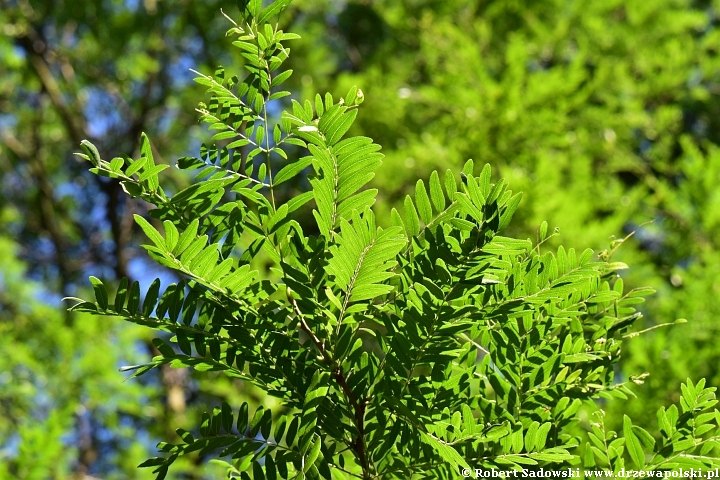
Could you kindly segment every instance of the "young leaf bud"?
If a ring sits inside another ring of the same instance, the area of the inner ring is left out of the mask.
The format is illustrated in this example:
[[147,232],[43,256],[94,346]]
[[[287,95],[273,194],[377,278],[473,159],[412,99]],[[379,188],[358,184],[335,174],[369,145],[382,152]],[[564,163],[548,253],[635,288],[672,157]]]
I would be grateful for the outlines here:
[[286,286],[286,290],[285,292],[288,300],[293,306],[296,303],[293,294],[294,293],[293,290],[288,286]]
[[100,166],[101,159],[98,151],[96,147],[92,143],[87,140],[81,140],[81,147],[86,154],[86,158],[96,167]]

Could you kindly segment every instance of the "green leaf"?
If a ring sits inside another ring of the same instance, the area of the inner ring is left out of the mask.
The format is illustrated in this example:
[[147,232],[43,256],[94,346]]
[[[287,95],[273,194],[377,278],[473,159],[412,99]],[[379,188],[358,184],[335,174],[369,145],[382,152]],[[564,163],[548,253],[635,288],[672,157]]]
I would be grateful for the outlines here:
[[138,465],[138,468],[152,467],[154,466],[163,465],[167,460],[166,458],[156,457],[147,460]]
[[449,199],[454,200],[455,193],[457,192],[457,186],[453,172],[449,168],[446,172],[444,181],[445,185],[445,190]]
[[138,281],[134,281],[131,286],[129,295],[128,300],[128,304],[127,308],[131,315],[133,315],[137,313],[140,302],[140,296],[139,283]]
[[466,461],[452,446],[445,443],[430,434],[420,431],[420,435],[423,442],[431,446],[438,454],[441,458],[451,464],[454,471],[458,472],[462,469],[470,469],[469,465]]
[[627,449],[630,456],[637,469],[643,469],[645,465],[645,455],[641,444],[634,432],[632,427],[633,427],[631,420],[627,415],[623,415],[623,432]]
[[429,225],[432,220],[432,211],[430,201],[426,190],[424,184],[422,180],[418,180],[416,184],[415,195],[416,202],[420,217],[425,225]]
[[358,211],[362,211],[374,205],[376,194],[377,196],[377,189],[368,189],[348,198],[347,198],[340,203],[337,208],[337,218],[350,218],[354,210]]
[[194,258],[190,263],[188,267],[191,272],[196,276],[204,279],[207,275],[217,264],[219,257],[219,252],[216,245],[212,244],[203,249],[201,253]]
[[143,182],[148,181],[149,185],[151,191],[154,191],[158,186],[158,182],[157,175],[161,172],[170,167],[167,165],[156,165],[145,170],[140,174],[138,178],[138,182]]
[[419,218],[417,212],[410,196],[408,194],[405,199],[404,205],[405,209],[405,221],[406,231],[408,236],[418,236],[420,229],[419,222]]
[[396,226],[401,227],[405,232],[405,226],[403,221],[398,211],[394,208],[392,208],[391,213],[391,221],[394,226]]
[[[281,142],[282,136],[282,132],[279,125],[276,124],[273,129],[273,141],[275,145],[279,144]],[[280,153],[283,150],[279,150]]]
[[276,0],[262,10],[257,17],[258,24],[262,24],[271,18],[277,15],[285,8],[290,4],[292,0]]
[[187,336],[182,330],[178,330],[176,337],[177,342],[180,349],[184,354],[189,355],[191,354],[191,345],[190,341]]
[[258,175],[257,177],[259,182],[265,182],[267,171],[267,166],[265,163],[261,163],[258,169]]
[[538,231],[539,241],[541,242],[545,240],[546,240],[547,236],[548,225],[547,221],[543,221],[540,226]]
[[263,406],[259,406],[256,410],[254,415],[250,424],[250,436],[254,437],[259,433],[262,425],[262,421],[265,415],[265,409]]
[[273,181],[273,185],[276,186],[282,183],[295,177],[299,173],[306,168],[312,163],[313,157],[303,157],[296,161],[283,167],[275,176]]
[[145,233],[148,238],[159,248],[164,249],[165,247],[165,242],[163,238],[155,228],[146,220],[141,216],[137,214],[134,214],[135,221],[142,229]]
[[516,211],[519,205],[523,194],[519,193],[510,198],[501,217],[499,226],[497,230],[502,230],[506,228],[509,224],[515,211]]
[[160,279],[155,279],[152,283],[146,294],[145,298],[143,302],[143,315],[149,317],[154,309],[158,299],[159,295],[160,283]]
[[120,282],[115,298],[114,305],[115,310],[117,313],[121,313],[124,307],[125,301],[127,297],[128,289],[128,279],[125,277],[123,277]]
[[275,77],[272,79],[271,86],[274,87],[278,86],[285,82],[292,74],[293,70],[289,69],[279,74]]
[[177,244],[179,239],[179,234],[177,228],[174,223],[166,219],[163,223],[165,232],[165,245],[168,251],[172,252]]
[[248,428],[249,424],[248,403],[243,403],[238,413],[237,422],[236,426],[238,431],[242,434],[244,434]]
[[[490,191],[491,169],[490,164],[485,164],[478,179],[479,183],[478,185],[481,190],[482,195],[486,198],[489,196]],[[472,165],[472,161],[468,161],[465,167],[470,170],[468,174],[471,174],[474,167]]]
[[430,191],[430,198],[432,201],[433,206],[436,212],[440,212],[444,210],[445,206],[445,198],[443,194],[442,188],[439,177],[437,171],[433,171],[430,177],[429,185]]
[[351,106],[349,105],[354,105],[357,98],[358,90],[357,86],[353,85],[348,92],[344,100],[346,105]]
[[[633,426],[633,431],[641,442],[642,446],[650,450],[654,449],[655,440],[649,432],[642,428],[638,426]],[[707,414],[712,416],[714,414]]]
[[81,140],[81,147],[86,154],[85,158],[93,164],[93,166],[97,167],[100,165],[101,159],[100,155],[96,147],[92,143],[87,140]]
[[119,157],[115,157],[111,162],[109,168],[112,171],[116,173],[120,173],[122,168],[124,164],[124,159]]
[[176,256],[178,256],[184,252],[191,244],[197,237],[197,233],[199,226],[199,221],[196,217],[190,224],[182,233],[179,238],[177,244],[172,253]]
[[482,211],[475,205],[465,193],[455,193],[455,200],[461,205],[463,213],[470,215],[478,224],[482,224],[484,221],[484,215]]
[[233,423],[233,415],[232,410],[229,404],[223,401],[221,408],[221,419],[222,427],[225,431],[229,433],[232,431]]
[[286,434],[286,444],[289,446],[293,446],[298,431],[300,419],[298,416],[295,416],[292,421],[291,421]]
[[343,216],[340,212],[341,201],[346,216],[356,209],[360,212],[374,203],[374,190],[357,194],[355,193],[373,178],[375,169],[380,165],[382,155],[376,152],[381,148],[366,137],[351,137],[340,142],[330,149],[319,141],[319,145],[309,144],[308,147],[314,158],[313,164],[317,173],[310,181],[312,185],[317,207],[314,214],[323,235],[328,236],[330,231],[335,229]]
[[267,230],[272,233],[281,225],[288,214],[288,205],[283,203],[277,210],[269,220],[266,226]]
[[288,425],[288,416],[281,416],[277,421],[273,430],[273,437],[277,443],[281,442],[285,433],[285,431]]
[[107,310],[108,306],[108,295],[104,285],[99,279],[93,276],[90,276],[89,279],[93,286],[97,303],[99,307],[103,310]]
[[313,192],[309,191],[311,192],[306,192],[298,195],[294,197],[287,202],[288,208],[288,214],[296,210],[313,198]]
[[537,431],[535,439],[535,449],[538,451],[542,451],[545,447],[546,442],[547,440],[547,436],[552,426],[552,424],[548,422],[541,424]]
[[526,431],[524,443],[525,443],[525,448],[527,452],[531,452],[535,449],[536,443],[536,436],[540,425],[537,421],[533,421],[530,425]]
[[163,357],[168,358],[174,358],[176,355],[174,349],[163,340],[155,337],[152,341],[153,344],[162,355]]
[[324,107],[322,98],[320,94],[319,93],[315,95],[315,97],[314,102],[316,114],[319,118],[323,115],[324,111]]
[[307,454],[304,469],[305,473],[313,466],[318,457],[319,457],[322,445],[322,441],[320,438],[316,438]]
[[388,270],[396,264],[394,258],[406,244],[406,238],[402,235],[400,227],[391,227],[384,230],[376,228],[373,214],[368,211],[363,217],[355,216],[352,224],[343,219],[341,223],[341,232],[338,237],[337,244],[330,247],[331,258],[326,269],[328,274],[334,276],[336,283],[341,290],[345,291],[351,301],[367,300],[391,292],[392,286],[383,283],[394,275]]
[[547,462],[559,463],[565,461],[571,461],[576,458],[575,456],[570,454],[566,450],[558,448],[554,448],[541,452],[534,452],[528,455],[529,457],[535,460]]
[[[338,119],[331,123],[329,123],[325,129],[321,128],[325,134],[327,144],[331,146],[336,144],[348,130],[354,121],[357,115],[357,110],[355,109],[340,115]],[[321,120],[321,126],[322,124],[322,118]]]
[[[256,145],[260,146],[270,147],[267,145],[265,145],[265,124],[261,124],[256,126],[255,137]],[[265,175],[263,171],[263,174],[258,176],[258,181],[264,181]],[[212,138],[216,139],[217,135]],[[233,134],[234,137],[234,131]],[[264,165],[266,164],[261,164]]]
[[202,252],[207,243],[207,236],[203,235],[195,238],[185,251],[180,255],[180,260],[183,265],[191,265],[192,262],[200,252]]

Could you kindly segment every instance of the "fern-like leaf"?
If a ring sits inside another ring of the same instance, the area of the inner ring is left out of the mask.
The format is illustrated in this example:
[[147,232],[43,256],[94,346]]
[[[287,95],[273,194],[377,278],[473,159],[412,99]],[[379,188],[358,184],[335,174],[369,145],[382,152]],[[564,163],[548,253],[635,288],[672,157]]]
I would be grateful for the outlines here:
[[295,127],[295,134],[308,143],[308,148],[312,155],[316,176],[311,181],[317,208],[314,214],[321,232],[326,237],[339,226],[342,218],[349,219],[354,210],[362,211],[374,204],[377,190],[371,189],[358,193],[374,176],[374,171],[380,164],[383,155],[379,153],[380,147],[367,137],[351,137],[340,141],[356,118],[357,108],[341,103],[333,104],[332,96],[327,95],[324,104],[317,100],[315,108],[318,117],[317,121],[312,121],[312,107],[308,102],[305,108],[296,103],[292,115],[285,113],[284,120]]
[[383,283],[395,274],[388,271],[396,265],[395,257],[407,243],[400,227],[391,227],[384,230],[376,227],[374,216],[369,210],[361,217],[354,212],[352,224],[345,219],[341,220],[341,229],[337,244],[330,248],[331,258],[326,269],[327,273],[334,276],[336,284],[346,295],[345,303],[368,300],[392,291],[392,286]]

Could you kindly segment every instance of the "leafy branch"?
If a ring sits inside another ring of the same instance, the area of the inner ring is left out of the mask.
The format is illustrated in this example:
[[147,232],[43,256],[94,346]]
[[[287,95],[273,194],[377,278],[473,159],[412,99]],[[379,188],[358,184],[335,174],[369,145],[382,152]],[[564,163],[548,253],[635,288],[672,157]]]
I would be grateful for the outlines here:
[[[713,389],[687,381],[680,404],[657,412],[663,438],[659,442],[625,416],[622,439],[596,421],[585,438],[577,437],[580,407],[601,398],[625,399],[632,392],[613,377],[626,333],[641,315],[635,308],[652,289],[627,289],[615,272],[628,267],[603,253],[596,261],[591,250],[557,249],[540,254],[540,246],[549,239],[547,222],[539,226],[537,243],[503,235],[522,199],[504,180],[493,181],[491,167],[467,161],[457,181],[452,170],[416,182],[414,197],[405,197],[403,217],[393,208],[387,228],[378,227],[373,209],[378,191],[367,186],[382,163],[381,147],[365,136],[348,136],[365,95],[355,86],[342,98],[318,94],[311,100],[278,102],[291,93],[277,89],[293,72],[281,68],[291,51],[283,43],[299,38],[270,22],[290,1],[248,0],[229,32],[243,59],[244,76],[227,76],[222,66],[211,75],[198,74],[197,82],[207,87],[211,100],[197,108],[217,143],[201,146],[199,157],[180,158],[177,168],[199,170],[191,185],[169,197],[160,186],[159,175],[167,166],[154,163],[148,139],[142,135],[141,158],[102,160],[88,141],[81,145],[94,173],[119,179],[129,194],[153,202],[155,223],[138,215],[134,219],[152,243],[144,246],[153,260],[184,278],[161,293],[159,279],[141,296],[138,283],[121,282],[111,306],[104,283],[91,277],[96,301],[75,300],[74,309],[125,319],[174,336],[153,341],[159,353],[151,362],[129,367],[135,377],[163,365],[218,371],[253,383],[281,402],[278,411],[260,408],[250,420],[247,403],[239,408],[236,425],[233,410],[227,403],[204,415],[197,440],[191,432],[178,431],[184,444],[158,444],[165,456],[144,462],[161,479],[179,456],[217,454],[229,478],[441,478],[456,478],[461,468],[510,469],[600,464],[617,470],[630,460],[638,468],[710,467],[719,463],[720,419]],[[308,170],[310,189],[280,204],[278,193]],[[300,218],[307,203],[313,208],[313,218]],[[288,109],[275,115],[273,103]],[[643,374],[628,381],[642,384]]]

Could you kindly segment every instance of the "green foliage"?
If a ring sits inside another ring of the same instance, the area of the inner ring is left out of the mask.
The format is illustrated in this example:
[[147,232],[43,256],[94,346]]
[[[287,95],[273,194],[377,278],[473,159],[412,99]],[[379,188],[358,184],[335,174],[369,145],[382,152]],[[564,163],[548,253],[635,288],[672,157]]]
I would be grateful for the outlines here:
[[[230,478],[456,478],[462,468],[503,469],[602,466],[617,470],[626,464],[651,469],[720,466],[720,419],[713,389],[687,381],[679,406],[658,411],[662,439],[657,440],[625,416],[622,438],[606,430],[602,421],[592,427],[588,441],[576,436],[579,409],[597,399],[626,399],[630,382],[642,382],[642,376],[617,383],[614,372],[627,331],[641,315],[635,309],[653,289],[627,289],[617,272],[628,267],[608,254],[594,259],[593,252],[547,246],[548,224],[541,224],[536,242],[503,235],[521,201],[504,180],[493,181],[489,164],[477,171],[469,160],[460,174],[432,172],[405,200],[403,212],[391,211],[392,226],[378,227],[373,209],[377,190],[361,190],[372,178],[381,161],[380,148],[367,137],[346,137],[365,95],[355,87],[337,101],[331,94],[293,105],[277,119],[271,112],[275,101],[290,94],[277,88],[290,74],[280,69],[290,52],[285,42],[298,38],[267,22],[290,2],[279,1],[263,8],[258,0],[248,2],[241,22],[229,30],[245,61],[245,78],[226,78],[223,68],[197,78],[212,97],[197,109],[214,134],[212,145],[202,145],[199,158],[181,157],[178,168],[198,171],[194,184],[169,196],[157,176],[166,166],[155,161],[147,137],[142,137],[140,157],[103,160],[91,143],[84,142],[81,157],[91,162],[95,173],[119,180],[128,194],[153,204],[149,219],[134,217],[151,243],[144,246],[152,259],[184,278],[162,290],[157,279],[142,296],[138,283],[121,282],[112,299],[102,281],[91,277],[96,301],[79,300],[70,310],[113,316],[171,334],[152,341],[159,354],[149,363],[132,367],[135,377],[163,365],[219,372],[255,385],[280,400],[280,409],[258,408],[252,415],[246,402],[236,412],[227,402],[205,414],[196,432],[178,429],[182,443],[159,443],[163,456],[142,463],[163,479],[178,457],[216,453]],[[311,190],[281,202],[280,184],[300,176],[312,165]],[[315,225],[300,224],[303,205],[313,200]],[[299,150],[310,155],[290,160]],[[269,261],[269,271],[256,266]]]
[[307,96],[316,90],[343,93],[353,84],[362,85],[368,97],[351,133],[369,136],[384,147],[383,171],[370,185],[380,191],[376,208],[377,219],[386,219],[392,207],[399,207],[418,177],[427,178],[433,170],[458,169],[467,157],[486,163],[526,196],[508,235],[531,236],[543,219],[561,230],[563,244],[604,249],[611,234],[619,239],[636,230],[615,256],[634,267],[622,273],[627,287],[650,285],[659,292],[647,301],[638,331],[686,318],[687,325],[659,329],[625,343],[620,371],[624,378],[635,372],[652,372],[643,387],[634,389],[636,400],[608,405],[608,422],[620,431],[623,412],[650,425],[659,406],[678,401],[677,385],[687,378],[707,378],[708,385],[720,386],[720,350],[716,341],[720,311],[720,230],[717,181],[720,170],[719,78],[720,4],[717,0],[635,0],[611,1],[545,0],[533,2],[485,1],[413,1],[333,2],[316,0],[305,4],[307,15],[299,16],[293,30],[303,35],[303,46],[294,52],[292,67],[303,65],[303,74],[293,86]]
[[[117,181],[92,175],[73,155],[82,139],[89,139],[101,153],[112,151],[139,153],[140,133],[144,131],[153,139],[153,148],[169,157],[179,157],[205,133],[194,124],[196,112],[176,105],[190,105],[202,92],[184,65],[195,64],[197,69],[238,61],[224,45],[225,20],[217,14],[228,2],[217,0],[184,3],[117,0],[61,3],[53,0],[0,0],[0,184],[0,333],[0,416],[0,478],[32,479],[97,477],[105,479],[150,478],[151,472],[136,471],[136,465],[152,451],[155,442],[173,433],[175,427],[195,424],[199,420],[198,403],[255,399],[256,392],[223,379],[190,378],[190,371],[160,369],[138,382],[125,382],[112,371],[135,356],[151,353],[150,330],[58,310],[59,297],[87,294],[87,275],[96,275],[115,288],[120,278],[130,275],[146,287],[144,270],[151,264],[138,244],[143,231],[133,227],[133,213],[145,213],[144,205],[127,197]],[[174,475],[213,478],[211,466],[177,462]],[[174,169],[164,171],[164,187],[177,191],[188,184],[182,173]]]
[[[135,428],[127,428],[127,418],[145,417],[141,423],[158,421],[157,409],[143,408],[143,401],[158,394],[156,387],[121,381],[113,372],[120,361],[136,349],[135,342],[139,335],[138,328],[125,328],[85,314],[71,316],[57,309],[56,298],[41,286],[24,278],[25,265],[15,257],[20,247],[11,239],[0,235],[0,254],[2,258],[0,296],[0,369],[0,438],[2,442],[0,457],[0,477],[27,479],[68,478],[77,468],[79,446],[66,446],[67,438],[76,435],[84,440],[83,433],[75,430],[75,419],[89,423],[91,417],[104,431],[107,444],[116,444],[116,450],[105,460],[115,471],[107,478],[136,477],[135,465],[149,454],[144,447],[132,446],[137,432]],[[37,298],[39,292],[47,298],[52,298],[52,303]],[[94,338],[93,342],[82,342],[81,338]],[[74,328],[69,328],[70,320],[75,320]]]
[[[705,388],[705,381],[701,380],[695,386],[689,379],[682,387],[682,395],[680,399],[680,409],[675,405],[657,410],[657,425],[662,435],[658,441],[644,429],[632,423],[627,415],[623,415],[623,434],[620,438],[617,433],[606,428],[603,411],[599,411],[594,415],[597,421],[592,423],[589,435],[590,442],[585,444],[585,450],[583,466],[589,468],[600,466],[609,467],[616,473],[623,468],[653,470],[704,470],[718,465],[717,451],[718,443],[718,410],[714,408],[717,403],[715,392],[716,388]],[[630,463],[624,460],[629,455]],[[706,434],[713,432],[712,437]]]

